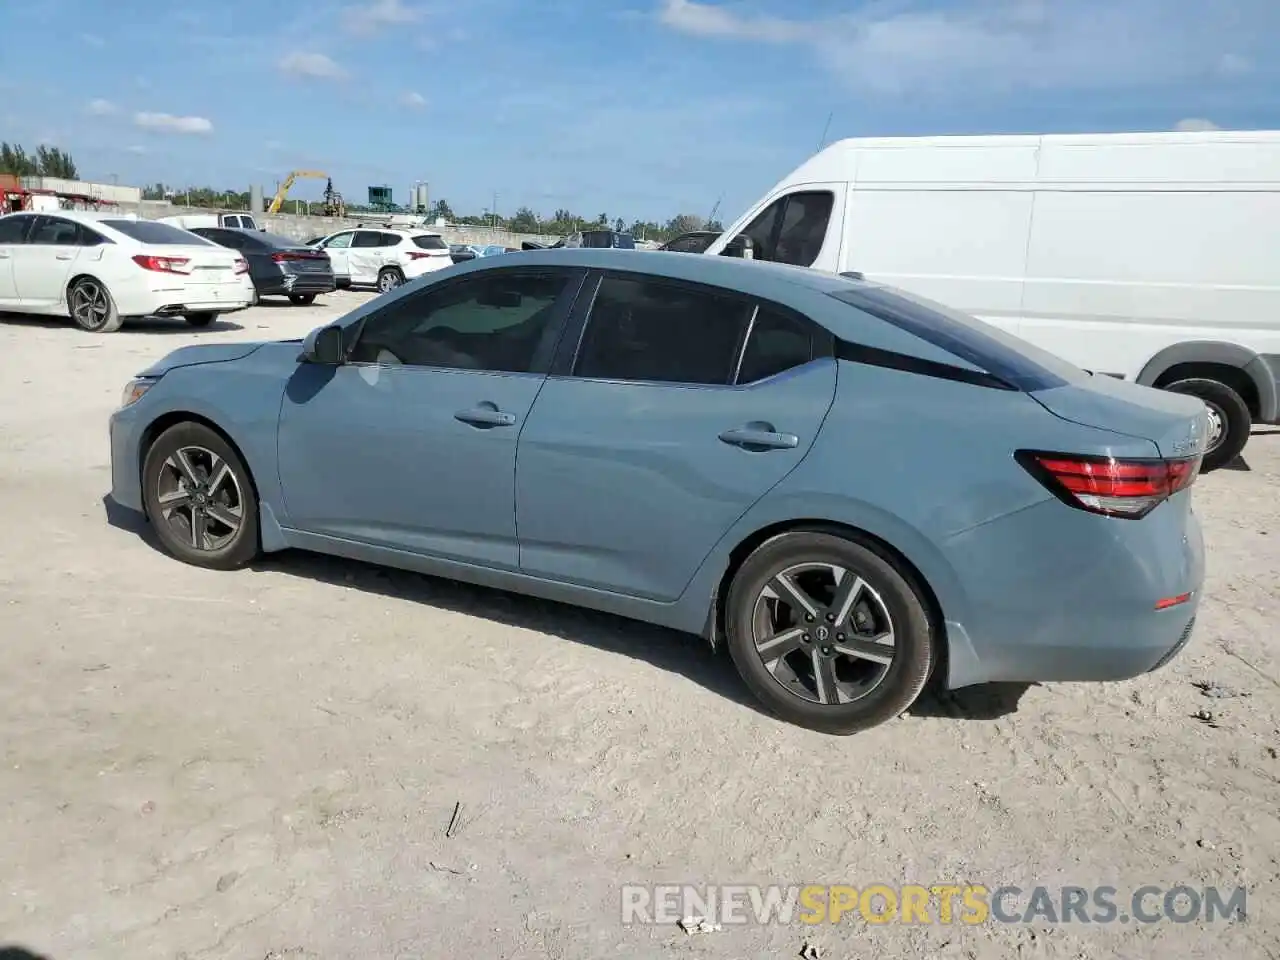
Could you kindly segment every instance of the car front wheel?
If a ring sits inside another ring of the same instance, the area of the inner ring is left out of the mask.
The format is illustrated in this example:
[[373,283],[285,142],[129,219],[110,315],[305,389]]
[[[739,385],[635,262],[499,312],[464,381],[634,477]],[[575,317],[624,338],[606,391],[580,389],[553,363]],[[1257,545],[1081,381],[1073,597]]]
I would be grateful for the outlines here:
[[746,559],[730,584],[724,620],[731,655],[743,680],[772,713],[797,725],[832,734],[852,734],[892,719],[912,705],[925,687],[936,658],[936,640],[924,602],[912,583],[884,556],[853,540],[823,532],[793,531],[769,539]]
[[147,514],[163,546],[176,558],[192,565],[223,570],[242,568],[258,555],[258,503],[249,472],[239,455],[220,435],[205,425],[186,421],[164,431],[148,449],[143,468],[143,496]]

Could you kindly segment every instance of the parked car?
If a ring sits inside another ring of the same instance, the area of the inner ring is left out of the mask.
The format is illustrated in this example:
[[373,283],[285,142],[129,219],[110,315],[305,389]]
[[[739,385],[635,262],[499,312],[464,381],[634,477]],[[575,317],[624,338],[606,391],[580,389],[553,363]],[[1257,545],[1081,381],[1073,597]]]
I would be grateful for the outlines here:
[[184,562],[216,569],[242,568],[263,551],[302,548],[520,591],[726,640],[737,669],[764,705],[791,721],[838,734],[866,728],[906,710],[932,677],[952,688],[990,681],[1115,680],[1150,672],[1170,660],[1191,636],[1204,575],[1202,537],[1190,502],[1208,426],[1200,401],[1089,374],[966,316],[888,288],[816,271],[723,258],[572,249],[479,259],[376,299],[298,341],[187,346],[139,373],[110,421],[113,498],[148,515],[164,548]]
[[582,231],[571,235],[562,242],[564,246],[570,248],[598,248],[635,249],[635,242],[632,234],[607,229]]
[[1212,431],[1203,469],[1214,470],[1234,461],[1247,444],[1253,423],[1280,423],[1280,288],[1275,267],[1280,248],[1280,131],[1198,131],[1188,132],[842,140],[823,149],[769,190],[706,251],[715,256],[740,235],[754,240],[754,258],[837,272],[851,270],[969,310],[982,319],[1094,372],[1197,397],[1210,408]]
[[449,246],[438,232],[417,229],[359,228],[341,231],[323,239],[314,247],[324,250],[329,256],[338,286],[374,285],[382,292],[386,292],[422,275],[446,268],[453,264]]
[[84,330],[97,333],[114,332],[128,319],[150,316],[181,316],[193,327],[208,327],[218,315],[244,309],[256,299],[245,258],[177,227],[128,215],[62,211],[56,214],[18,213],[0,217],[0,310],[71,318]]
[[240,229],[259,231],[266,229],[257,223],[251,214],[222,212],[224,213],[195,214],[177,215],[159,218],[158,221],[189,230],[200,228],[217,228]]
[[680,235],[657,248],[662,251],[693,253],[704,253],[713,242],[719,238],[720,234],[713,231],[692,231]]
[[203,227],[195,227],[191,232],[221,246],[239,251],[247,261],[251,278],[258,296],[287,296],[292,303],[302,305],[311,304],[318,295],[333,291],[337,284],[328,255],[323,251],[306,246],[290,238],[260,231]]
[[477,258],[478,254],[472,246],[467,244],[454,244],[449,246],[450,255],[453,263],[459,263],[469,261]]

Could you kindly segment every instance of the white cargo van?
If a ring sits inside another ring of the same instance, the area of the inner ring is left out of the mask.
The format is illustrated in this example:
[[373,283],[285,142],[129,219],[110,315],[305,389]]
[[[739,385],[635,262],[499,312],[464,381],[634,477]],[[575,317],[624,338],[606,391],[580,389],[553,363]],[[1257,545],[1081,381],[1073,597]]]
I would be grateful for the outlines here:
[[1277,422],[1280,372],[1280,132],[1214,132],[1187,133],[855,139],[833,143],[788,175],[708,248],[707,254],[742,255],[742,235],[750,239],[751,256],[838,272],[854,272],[960,309],[1091,371],[1198,396],[1208,404],[1214,425],[1205,470],[1230,462],[1244,448],[1252,422]]

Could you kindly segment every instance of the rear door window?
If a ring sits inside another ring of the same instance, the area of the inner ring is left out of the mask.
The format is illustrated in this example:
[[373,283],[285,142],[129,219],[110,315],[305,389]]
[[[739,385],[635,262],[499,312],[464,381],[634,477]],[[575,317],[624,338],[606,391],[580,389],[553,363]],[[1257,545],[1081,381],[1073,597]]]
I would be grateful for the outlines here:
[[374,231],[370,231],[363,230],[356,231],[354,240],[352,244],[353,248],[372,248],[382,245],[381,237],[384,235]]
[[817,332],[810,322],[775,309],[762,305],[755,315],[744,350],[735,382],[739,384],[751,383],[771,377],[808,363],[815,355]]
[[76,223],[56,217],[46,216],[38,216],[27,242],[33,245],[76,246],[79,242],[78,228]]
[[380,240],[379,245],[383,247],[394,247],[399,245],[403,239],[400,234],[384,233],[379,234]]
[[776,200],[757,216],[742,232],[753,240],[753,259],[809,267],[814,263],[821,251],[834,205],[834,193],[824,190],[792,193]]
[[573,375],[584,378],[713,385],[726,385],[732,380],[736,361],[753,308],[750,301],[698,288],[653,280],[605,276],[596,293],[579,349]]

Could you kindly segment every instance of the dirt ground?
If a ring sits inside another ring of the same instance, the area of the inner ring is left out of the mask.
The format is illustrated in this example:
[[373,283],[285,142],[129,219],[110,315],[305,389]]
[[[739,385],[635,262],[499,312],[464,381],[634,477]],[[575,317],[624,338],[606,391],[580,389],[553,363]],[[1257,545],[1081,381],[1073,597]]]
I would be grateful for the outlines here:
[[[902,719],[855,738],[830,738],[778,723],[755,710],[728,662],[693,638],[532,600],[314,556],[286,554],[234,575],[197,570],[167,558],[103,500],[109,488],[107,418],[129,376],[184,343],[298,336],[365,296],[344,292],[313,308],[257,307],[199,333],[172,321],[95,337],[55,323],[0,318],[0,942],[60,960],[94,957],[213,958],[741,958],[798,956],[807,938],[823,958],[1255,958],[1280,956],[1280,429],[1258,429],[1241,468],[1201,478],[1194,497],[1208,536],[1210,580],[1194,643],[1168,669],[1129,683],[969,690],[923,703]],[[1246,923],[1059,925],[753,925],[687,935],[674,925],[622,926],[619,889],[623,883],[803,883],[1117,886],[1249,886]]]

